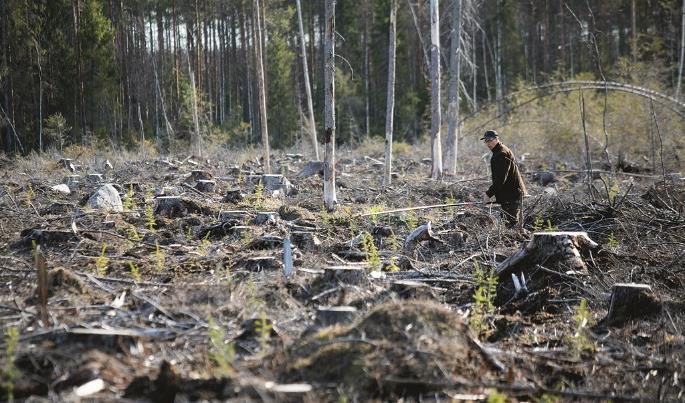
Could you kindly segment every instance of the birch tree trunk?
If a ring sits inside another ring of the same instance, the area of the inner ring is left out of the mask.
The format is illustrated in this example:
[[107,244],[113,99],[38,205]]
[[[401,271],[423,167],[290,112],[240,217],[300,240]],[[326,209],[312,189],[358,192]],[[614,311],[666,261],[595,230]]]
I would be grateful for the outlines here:
[[448,99],[448,125],[446,158],[446,171],[455,176],[456,172],[458,146],[459,124],[459,96],[460,74],[461,44],[461,30],[462,20],[461,18],[462,0],[452,0],[452,7],[453,11],[452,20],[451,42],[450,57],[450,75]]
[[366,1],[364,5],[364,14],[363,18],[364,20],[363,37],[364,59],[364,88],[365,110],[365,138],[369,138],[370,134],[370,118],[369,95],[369,22],[370,14],[368,1]]
[[262,42],[261,38],[262,30],[262,26],[260,20],[260,7],[259,0],[253,0],[254,14],[254,21],[253,25],[255,57],[257,76],[260,122],[260,130],[263,153],[263,161],[265,173],[271,174],[270,155],[267,120],[266,99],[262,51]]
[[685,0],[683,0],[682,10],[681,25],[681,33],[680,54],[679,67],[675,98],[679,100],[680,93],[681,89],[681,85],[683,73],[683,68],[685,56]]
[[320,160],[316,130],[315,118],[313,108],[312,96],[310,87],[308,67],[306,52],[306,47],[304,38],[304,34],[300,0],[296,0],[297,13],[298,17],[301,51],[301,55],[303,67],[304,83],[306,93],[308,112],[308,127],[311,141],[316,160]]
[[393,135],[393,127],[395,88],[395,72],[396,50],[396,22],[397,0],[391,0],[390,9],[389,32],[388,67],[387,100],[385,137],[385,159],[384,184],[389,185],[391,181],[392,153]]
[[324,173],[324,204],[326,209],[330,212],[335,210],[337,203],[335,185],[335,83],[334,79],[335,69],[335,10],[336,0],[325,0],[325,21],[324,44],[324,60],[325,64],[324,71],[325,107],[325,138]]
[[439,26],[439,9],[438,0],[430,0],[431,28],[431,109],[431,128],[432,140],[431,144],[432,158],[432,165],[431,178],[437,180],[442,178],[442,173],[443,169],[442,164],[441,137],[440,129],[441,123],[440,64],[440,49]]

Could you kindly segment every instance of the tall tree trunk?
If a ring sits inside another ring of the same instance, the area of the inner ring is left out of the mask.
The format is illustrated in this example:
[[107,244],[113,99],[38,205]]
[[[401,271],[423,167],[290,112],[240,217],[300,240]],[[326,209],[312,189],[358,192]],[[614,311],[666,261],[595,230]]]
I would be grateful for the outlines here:
[[631,58],[634,63],[637,58],[637,34],[636,11],[636,0],[631,0],[631,37],[632,35],[631,42]]
[[199,114],[197,100],[197,96],[196,83],[194,75],[192,69],[190,60],[191,56],[188,52],[187,62],[188,60],[188,70],[190,81],[191,86],[192,104],[193,120],[194,130],[191,135],[191,146],[193,154],[198,157],[202,157],[202,146],[200,129],[199,122]]
[[441,143],[441,112],[440,67],[440,48],[439,25],[439,7],[438,0],[430,0],[431,36],[431,111],[431,128],[432,140],[431,144],[432,158],[432,165],[431,178],[437,180],[441,179],[443,173]]
[[462,0],[452,0],[452,9],[453,13],[452,18],[451,45],[450,54],[450,75],[448,99],[448,125],[446,158],[446,169],[448,173],[455,175],[458,155],[459,117],[459,96],[460,74],[461,50],[461,30],[462,20],[461,16],[462,4]]
[[337,202],[335,184],[335,83],[334,79],[335,67],[335,10],[336,0],[325,0],[325,20],[324,43],[324,59],[325,63],[324,74],[325,102],[325,118],[324,127],[325,131],[324,135],[325,143],[324,168],[324,204],[326,209],[330,212],[336,209]]
[[681,31],[680,54],[679,67],[678,71],[678,75],[675,98],[679,99],[681,89],[681,85],[683,76],[683,69],[685,57],[685,0],[683,0],[681,22]]
[[384,184],[388,185],[391,184],[392,153],[393,137],[393,123],[395,95],[395,72],[396,50],[396,22],[397,0],[391,0],[390,7],[389,32],[388,61],[387,105],[386,112],[385,139],[385,157]]
[[[495,57],[495,63],[494,67],[495,71],[495,81],[496,100],[498,107],[498,114],[501,115],[504,113],[504,108],[503,91],[504,87],[502,69],[502,50],[501,15],[498,11],[496,22]],[[502,1],[498,0],[498,10],[500,9]]]
[[[296,0],[296,3],[298,18],[300,40],[301,54],[303,68],[304,84],[306,95],[308,118],[308,129],[315,157],[317,161],[320,160],[317,137],[316,134],[316,128],[312,97],[310,85],[307,59],[306,52],[306,46],[304,34],[301,6],[301,0]],[[310,38],[311,41],[314,38]]]
[[363,21],[363,43],[364,61],[363,59],[364,89],[365,115],[365,138],[368,138],[370,134],[370,117],[369,96],[370,98],[369,89],[369,37],[369,1],[364,1]]
[[257,73],[258,94],[260,119],[260,130],[263,153],[263,161],[265,173],[270,174],[271,172],[269,144],[267,118],[266,101],[266,95],[262,54],[262,27],[260,19],[260,4],[259,0],[253,0],[253,23],[255,64],[255,68]]

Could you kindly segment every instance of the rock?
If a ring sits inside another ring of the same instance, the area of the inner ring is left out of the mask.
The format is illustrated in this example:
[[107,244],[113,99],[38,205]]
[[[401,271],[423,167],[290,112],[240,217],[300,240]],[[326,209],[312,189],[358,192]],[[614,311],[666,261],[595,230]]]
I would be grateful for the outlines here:
[[102,186],[89,198],[88,203],[91,208],[108,211],[121,212],[123,211],[123,205],[118,192],[111,184],[106,184]]
[[661,303],[652,290],[650,286],[646,284],[626,283],[618,283],[613,286],[609,311],[606,317],[603,321],[606,325],[613,326],[622,325],[628,320],[642,317],[660,312],[661,308]]
[[196,183],[195,187],[198,191],[207,193],[211,193],[215,190],[216,182],[211,180],[198,180]]
[[339,324],[344,324],[352,322],[355,318],[357,314],[357,308],[350,306],[335,306],[331,307],[317,307],[316,321],[317,325],[324,327]]
[[545,187],[543,190],[543,194],[546,196],[555,196],[558,194],[557,190],[553,187]]
[[68,185],[64,184],[57,184],[59,185],[52,186],[51,189],[52,190],[56,192],[61,193],[67,195],[69,195],[71,192]]

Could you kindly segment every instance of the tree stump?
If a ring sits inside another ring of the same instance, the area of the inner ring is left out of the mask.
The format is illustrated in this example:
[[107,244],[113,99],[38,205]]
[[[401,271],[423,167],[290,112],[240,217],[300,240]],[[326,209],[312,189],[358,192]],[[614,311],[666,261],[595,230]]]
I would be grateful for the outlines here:
[[324,268],[324,281],[331,284],[338,283],[353,285],[358,285],[364,283],[367,279],[366,271],[363,267],[353,266],[332,266]]
[[354,320],[357,314],[357,308],[350,306],[335,306],[331,307],[318,307],[317,309],[316,322],[318,326],[325,327],[340,324],[350,323]]
[[609,311],[606,318],[602,321],[607,325],[612,326],[620,325],[631,319],[637,318],[660,312],[661,308],[661,303],[653,292],[650,286],[646,284],[626,283],[617,283],[613,287]]
[[502,278],[519,269],[533,267],[537,264],[543,264],[548,268],[556,267],[565,271],[569,270],[586,272],[586,265],[580,254],[590,249],[596,249],[599,245],[590,239],[586,232],[537,232],[532,235],[532,239],[522,249],[502,262],[497,267],[497,274]]
[[201,170],[193,170],[190,175],[188,179],[188,182],[195,182],[201,180],[211,180],[213,176],[209,172]]
[[267,223],[274,223],[277,221],[278,213],[276,212],[258,212],[255,217],[253,221],[255,225],[263,225]]
[[235,203],[242,202],[246,197],[247,196],[242,190],[238,189],[229,189],[226,193],[226,194],[222,200],[222,202],[226,203],[230,202]]
[[314,233],[305,231],[292,231],[291,235],[293,243],[298,246],[301,250],[306,251],[312,251],[317,249],[322,243]]
[[397,280],[392,283],[390,287],[390,291],[395,292],[400,298],[407,299],[436,299],[436,296],[431,286],[425,283],[408,280]]
[[201,208],[196,203],[186,200],[185,200],[178,196],[164,196],[156,198],[157,202],[154,212],[154,214],[171,218],[177,218],[182,217],[190,213],[197,213],[201,212]]
[[195,189],[196,189],[201,192],[210,193],[214,191],[216,184],[216,182],[212,180],[205,180],[201,179],[203,180],[198,180],[195,185]]
[[298,178],[304,178],[316,175],[323,176],[323,161],[310,161],[304,166],[296,176]]
[[251,175],[246,178],[247,182],[256,185],[261,182],[264,187],[264,191],[265,191],[272,195],[279,193],[287,195],[291,194],[294,188],[287,178],[282,175],[277,175],[265,174],[263,175]]

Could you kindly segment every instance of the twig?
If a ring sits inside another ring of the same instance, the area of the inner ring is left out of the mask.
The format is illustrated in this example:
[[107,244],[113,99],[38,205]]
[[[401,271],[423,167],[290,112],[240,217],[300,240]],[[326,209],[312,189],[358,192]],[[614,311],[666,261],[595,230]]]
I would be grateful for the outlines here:
[[464,202],[460,203],[441,204],[424,206],[412,207],[397,209],[368,213],[360,214],[353,216],[356,217],[375,216],[407,211],[420,210],[430,209],[437,208],[454,207],[461,206],[468,206],[499,204],[495,202],[490,202],[486,203],[480,202]]

